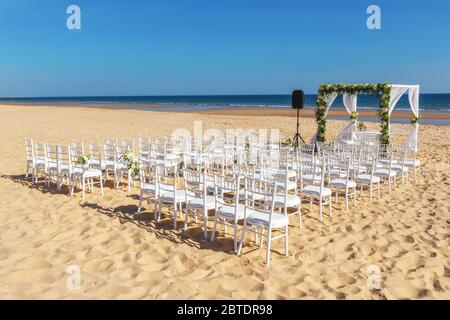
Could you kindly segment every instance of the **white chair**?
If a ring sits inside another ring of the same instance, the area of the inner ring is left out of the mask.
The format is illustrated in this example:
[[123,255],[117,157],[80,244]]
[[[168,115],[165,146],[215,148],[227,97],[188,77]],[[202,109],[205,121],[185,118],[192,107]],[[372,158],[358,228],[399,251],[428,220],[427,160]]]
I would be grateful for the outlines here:
[[58,158],[56,145],[52,145],[46,142],[45,147],[45,185],[46,187],[50,187],[50,182],[51,184],[52,179],[58,176],[58,172],[57,159]]
[[146,200],[149,204],[151,199],[153,199],[155,204],[154,212],[155,216],[155,220],[157,220],[157,200],[159,183],[160,175],[159,168],[152,163],[148,162],[142,168],[140,172],[140,186],[139,203],[137,213],[140,213],[142,208],[142,203]]
[[227,225],[232,226],[234,231],[234,251],[237,252],[238,238],[238,221],[244,219],[245,215],[245,204],[240,204],[240,191],[241,177],[233,177],[216,175],[214,178],[215,210],[214,224],[211,237],[211,241],[214,241],[216,236],[217,224],[223,224],[226,233],[227,229]]
[[25,143],[26,163],[26,173],[25,178],[27,179],[31,173],[31,175],[33,175],[34,169],[34,160],[33,162],[34,157],[33,144],[33,140],[31,139],[25,139]]
[[301,192],[302,196],[308,197],[310,202],[309,210],[311,211],[314,200],[318,198],[320,221],[323,221],[323,205],[329,205],[329,216],[332,217],[332,190],[324,186],[325,182],[326,174],[325,170],[326,166],[324,160],[319,170],[314,167],[312,174],[312,181],[316,181],[317,176],[319,180],[319,185],[312,184],[305,186]]
[[391,169],[401,176],[401,185],[404,186],[405,184],[405,180],[408,181],[409,175],[409,168],[406,164],[406,160],[407,152],[405,148],[401,147],[393,149],[392,153],[393,157],[395,160],[391,165]]
[[[277,189],[278,191],[275,197],[275,208],[283,211],[284,215],[288,217],[294,215],[298,216],[299,223],[299,227],[302,228],[301,198],[297,194],[297,183],[295,180],[295,186],[294,190],[291,189],[289,185],[290,180],[289,177],[289,170],[287,165],[282,173],[278,172],[273,176],[273,180],[277,185]],[[296,211],[288,215],[288,208],[295,208]],[[290,194],[289,191],[295,191],[294,194]],[[270,201],[268,205],[271,205]]]
[[70,166],[70,158],[69,151],[68,147],[64,147],[60,145],[57,145],[56,149],[57,153],[57,191],[61,190],[62,185],[65,180],[68,184],[70,184],[71,174],[72,170]]
[[149,160],[151,155],[151,146],[150,139],[148,138],[140,137],[138,141],[139,156],[139,160],[141,163],[150,161]]
[[[82,199],[85,200],[85,195],[86,183],[90,191],[93,191],[94,184],[99,184],[100,186],[102,196],[104,195],[103,186],[103,178],[102,171],[98,169],[90,168],[89,169],[89,165],[85,165],[85,166],[77,164],[77,160],[79,156],[77,148],[69,145],[70,167],[72,169],[70,183],[70,195],[72,196],[77,185],[81,185],[82,191]],[[94,182],[94,178],[98,178],[99,182]]]
[[187,170],[183,170],[183,175],[185,190],[185,217],[184,230],[186,230],[188,225],[189,213],[193,212],[196,218],[199,212],[204,224],[204,236],[206,240],[207,238],[208,221],[209,221],[208,211],[215,208],[215,197],[208,195],[207,189],[207,185],[206,171],[203,172],[199,171]]
[[[168,207],[173,209],[173,228],[176,229],[177,227],[177,222],[178,212],[182,213],[182,206],[186,201],[186,195],[184,189],[177,189],[178,175],[178,169],[176,165],[169,167],[162,165],[156,165],[158,170],[162,173],[161,179],[156,180],[158,184],[157,189],[157,196],[158,200],[157,213],[157,221],[160,221],[161,210],[163,206]],[[169,182],[171,179],[171,183]]]
[[316,159],[314,155],[310,155],[306,154],[306,156],[300,153],[298,160],[298,176],[297,178],[299,191],[302,192],[304,186],[309,185],[319,185],[321,181],[320,178],[320,172],[321,168],[318,164]]
[[33,165],[33,170],[32,179],[33,183],[37,183],[39,178],[39,174],[43,174],[45,178],[46,170],[45,152],[46,153],[45,143],[38,142],[34,141],[33,144],[33,154],[34,152],[33,160],[34,164]]
[[340,173],[338,178],[331,179],[330,184],[330,188],[335,191],[336,197],[336,203],[338,200],[339,193],[344,193],[345,197],[345,201],[346,211],[349,208],[348,203],[349,197],[353,198],[354,206],[356,206],[356,189],[357,185],[355,181],[351,179],[350,174],[350,170],[352,159],[347,159],[345,163],[341,163],[341,169],[344,169],[345,171]]
[[115,150],[115,142],[111,140],[106,140],[103,144],[102,171],[103,169],[105,173],[104,178],[105,176],[105,183],[107,180],[109,175],[112,174],[114,177],[115,175],[116,162],[115,157],[116,159]]
[[414,182],[417,182],[417,176],[421,176],[422,175],[421,162],[417,157],[416,151],[415,148],[408,148],[410,149],[406,149],[406,157],[405,164],[409,169],[414,171],[413,172]]
[[131,151],[131,146],[118,146],[116,145],[114,149],[114,180],[115,188],[118,189],[120,184],[123,182],[124,175],[127,179],[127,191],[129,192],[131,191],[131,187],[132,179],[132,174],[131,169],[128,168],[126,164],[123,160],[122,157],[126,151]]
[[99,144],[91,143],[90,142],[88,146],[89,148],[89,153],[90,157],[89,162],[90,167],[93,168],[101,170],[103,169],[102,156],[102,150]]
[[389,194],[390,194],[392,189],[391,185],[393,184],[393,188],[396,189],[396,182],[397,172],[392,169],[392,165],[395,160],[393,157],[393,151],[391,146],[385,145],[380,146],[379,157],[378,161],[385,167],[375,169],[374,175],[378,177],[384,181],[387,181]]
[[376,155],[374,154],[367,158],[366,162],[366,167],[368,168],[368,172],[364,173],[357,173],[355,178],[356,184],[360,187],[361,191],[361,195],[362,195],[364,187],[368,187],[367,188],[369,192],[369,196],[370,202],[372,202],[373,196],[373,192],[377,190],[378,198],[380,200],[380,181],[381,181],[380,177],[375,176],[374,174],[376,167]]
[[[266,254],[266,258],[265,262],[268,267],[270,264],[270,257],[271,241],[282,238],[285,238],[285,256],[288,257],[288,234],[289,220],[287,216],[275,212],[275,201],[277,185],[275,184],[270,184],[264,181],[259,181],[250,178],[246,178],[245,183],[246,190],[263,195],[271,205],[267,205],[263,207],[257,206],[253,206],[250,201],[246,200],[246,205],[243,229],[238,251],[238,256],[240,256],[245,238],[248,231],[257,233],[261,238],[260,246],[264,236],[266,239],[267,247]],[[278,231],[282,234],[273,237],[273,233]],[[249,226],[257,227],[254,229],[249,229]]]

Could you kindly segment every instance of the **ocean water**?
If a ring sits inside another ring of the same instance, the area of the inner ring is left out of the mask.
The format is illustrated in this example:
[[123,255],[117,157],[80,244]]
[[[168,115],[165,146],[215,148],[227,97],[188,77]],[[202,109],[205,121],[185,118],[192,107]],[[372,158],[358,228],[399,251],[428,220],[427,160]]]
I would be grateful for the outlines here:
[[[165,111],[178,110],[203,110],[244,107],[261,107],[290,108],[291,100],[291,95],[200,95],[196,96],[139,96],[79,97],[63,97],[19,98],[0,98],[0,103],[9,103],[43,104],[52,105],[63,104],[96,105],[104,105],[131,106],[139,109],[149,105],[156,105],[163,106]],[[450,94],[420,94],[420,107],[422,111],[446,113],[450,113]],[[379,104],[379,100],[376,96],[368,95],[358,95],[358,108],[371,109],[378,109]],[[314,108],[316,105],[317,95],[305,95],[305,103],[307,107]],[[408,96],[404,95],[397,105],[397,109],[410,110]],[[338,97],[332,107],[343,107],[342,97]]]

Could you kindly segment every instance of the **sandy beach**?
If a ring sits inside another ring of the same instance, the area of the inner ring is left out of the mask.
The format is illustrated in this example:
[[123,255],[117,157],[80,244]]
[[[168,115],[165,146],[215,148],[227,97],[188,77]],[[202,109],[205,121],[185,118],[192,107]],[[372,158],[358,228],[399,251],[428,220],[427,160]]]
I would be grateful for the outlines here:
[[[280,129],[285,138],[294,134],[296,117],[262,111],[257,118],[253,111],[153,112],[91,108],[16,105],[0,107],[0,288],[0,299],[308,299],[450,299],[450,126],[421,125],[418,157],[423,163],[423,177],[415,184],[411,182],[389,195],[385,185],[382,189],[382,198],[369,204],[367,193],[358,198],[358,205],[346,212],[342,201],[334,206],[334,215],[319,222],[317,206],[311,212],[304,206],[304,229],[300,230],[292,216],[289,241],[289,257],[283,257],[283,241],[273,242],[271,267],[264,266],[264,251],[249,241],[244,248],[242,257],[237,257],[232,251],[232,237],[220,231],[216,242],[203,241],[201,224],[192,223],[187,232],[171,229],[172,221],[169,216],[157,224],[153,219],[153,208],[147,205],[143,213],[136,215],[138,188],[127,194],[124,184],[118,191],[113,189],[111,179],[107,184],[104,197],[88,193],[84,203],[79,192],[72,197],[68,196],[66,186],[58,193],[53,185],[49,190],[41,183],[34,185],[24,178],[25,168],[24,139],[30,138],[51,143],[67,144],[73,139],[99,143],[108,138],[149,136],[153,139],[179,128],[193,129],[193,121],[203,121],[203,128]],[[381,290],[368,290],[368,270],[372,265],[381,269]],[[78,266],[81,271],[81,288],[68,289],[68,266]],[[314,119],[301,119],[302,135],[308,141],[316,128]],[[327,133],[331,140],[345,125],[346,121],[329,121]],[[393,142],[399,144],[410,126],[397,124]],[[378,130],[378,123],[367,123],[369,129]]]

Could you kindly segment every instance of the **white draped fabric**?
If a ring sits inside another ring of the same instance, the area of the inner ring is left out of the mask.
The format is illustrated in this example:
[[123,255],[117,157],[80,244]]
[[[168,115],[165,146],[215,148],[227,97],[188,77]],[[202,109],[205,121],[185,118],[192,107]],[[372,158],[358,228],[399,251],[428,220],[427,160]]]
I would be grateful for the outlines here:
[[[349,114],[350,116],[353,112],[357,112],[357,94],[349,95],[351,94],[344,93],[343,98],[344,107]],[[353,134],[356,129],[356,126],[357,120],[353,120],[350,124],[345,127],[340,133],[338,137],[338,139],[343,140],[353,140]]]
[[352,141],[354,137],[355,125],[355,123],[351,122],[343,129],[342,129],[336,139],[338,141]]
[[[337,93],[333,93],[325,97],[326,106],[325,117],[326,118],[328,114],[330,108],[333,103],[337,97],[338,95]],[[319,130],[318,129],[316,133],[313,137],[310,142],[310,144],[314,144],[317,142],[317,138]]]
[[[415,117],[419,118],[419,87],[410,87],[408,93],[410,106]],[[410,150],[417,152],[419,125],[418,121],[414,124],[414,128],[411,131],[405,143],[405,147]]]
[[408,87],[406,86],[394,86],[393,84],[391,91],[390,101],[389,108],[389,117],[402,96],[408,89]]
[[344,106],[348,113],[351,115],[352,113],[357,111],[357,94],[351,95],[345,93],[343,96],[343,100]]
[[331,106],[337,97],[339,95],[336,93],[332,93],[325,98],[327,106],[325,114],[325,117],[327,117],[329,110]]

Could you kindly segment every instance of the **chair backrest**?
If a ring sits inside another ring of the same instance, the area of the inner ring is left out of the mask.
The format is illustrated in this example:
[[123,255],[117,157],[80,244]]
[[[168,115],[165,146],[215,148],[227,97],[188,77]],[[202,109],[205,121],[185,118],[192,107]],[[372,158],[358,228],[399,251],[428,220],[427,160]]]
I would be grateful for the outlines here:
[[25,146],[26,160],[29,161],[33,161],[34,156],[33,141],[32,139],[25,139],[24,144],[25,142]]
[[156,164],[156,168],[154,169],[158,171],[157,188],[159,196],[165,193],[169,193],[175,196],[175,193],[177,189],[178,177],[178,169],[176,165],[168,167],[160,164]]
[[48,144],[50,143],[45,143],[44,147],[45,153],[45,163],[46,167],[55,167],[56,169],[57,162],[57,158],[58,158],[57,154],[57,150],[56,145]]
[[68,169],[70,173],[71,172],[72,172],[71,168],[71,164],[69,152],[69,148],[61,145],[57,145],[56,147],[57,155],[57,164],[58,172],[61,173],[63,169]]
[[132,152],[129,146],[129,145],[122,146],[120,145],[116,145],[114,148],[114,166],[115,170],[128,170],[130,169],[125,169],[126,161],[124,158],[124,155],[127,151]]
[[[104,161],[108,161],[113,162],[115,161],[115,144],[113,143],[108,143],[108,141],[104,141],[106,142],[103,145],[103,157]],[[111,142],[110,140],[109,142]]]
[[139,156],[142,158],[149,158],[151,153],[151,146],[150,139],[148,138],[140,137],[138,141]]
[[219,207],[226,206],[234,207],[235,211],[234,213],[235,221],[237,221],[238,217],[237,212],[240,200],[241,196],[240,192],[241,184],[241,176],[233,177],[218,175],[214,175],[214,191],[216,207],[216,211]]
[[84,142],[83,140],[72,140],[71,145],[72,146],[77,149],[78,149],[79,154],[83,154],[85,153],[85,149]]
[[38,161],[44,163],[45,159],[45,143],[34,141],[33,147],[34,153],[34,157],[35,161]]
[[206,201],[207,191],[206,175],[206,171],[200,171],[185,169],[183,169],[183,174],[184,186],[186,193],[187,198],[194,197],[203,199],[204,203]]
[[408,153],[406,148],[402,147],[395,147],[397,148],[393,148],[392,152],[393,160],[395,163],[402,166],[402,171],[406,165],[407,153]]
[[69,165],[71,172],[72,172],[77,169],[82,170],[83,170],[83,166],[81,164],[77,164],[78,158],[83,155],[80,149],[72,144],[71,143],[68,147]]
[[158,169],[158,167],[154,162],[152,159],[150,159],[146,162],[141,163],[140,178],[140,183],[141,181],[140,188],[145,187],[144,183],[154,184],[156,188],[157,186],[158,188],[158,184],[157,182],[160,178],[161,174]]
[[298,150],[300,154],[300,158],[309,158],[313,157],[315,152],[316,146],[315,144],[300,144]]
[[[248,212],[252,212],[264,214],[269,215],[268,219],[270,227],[272,224],[272,217],[274,212],[275,206],[275,199],[277,192],[277,184],[257,179],[250,178],[246,177],[245,180],[245,190],[244,194],[245,204],[245,218]],[[263,202],[257,201],[251,201],[250,199],[256,197],[254,196],[259,196],[264,199]]]
[[389,170],[389,175],[392,169],[393,160],[393,148],[391,145],[381,144],[379,148],[378,157],[378,161],[382,162],[386,168],[387,167]]
[[96,169],[101,169],[102,155],[102,150],[100,145],[98,144],[93,143],[89,143],[89,150],[90,160],[89,160],[91,167],[98,168]]
[[122,138],[121,140],[120,138],[118,145],[123,148],[134,153],[134,139],[128,139]]

